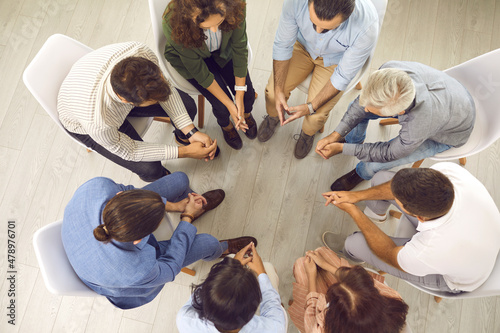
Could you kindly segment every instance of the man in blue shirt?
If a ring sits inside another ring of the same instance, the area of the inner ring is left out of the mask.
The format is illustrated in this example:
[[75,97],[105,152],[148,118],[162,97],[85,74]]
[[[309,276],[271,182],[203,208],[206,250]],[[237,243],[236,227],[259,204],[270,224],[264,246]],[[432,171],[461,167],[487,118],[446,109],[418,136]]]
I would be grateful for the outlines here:
[[[329,113],[335,105],[350,82],[365,63],[375,46],[379,30],[378,14],[371,0],[285,0],[273,48],[273,71],[266,88],[266,108],[268,114],[258,129],[258,137],[261,142],[269,141],[279,122],[282,126],[298,118],[305,117],[300,136],[296,145],[294,154],[296,158],[304,158],[311,149],[315,133],[321,129],[328,118]],[[302,105],[289,107],[286,102],[292,91],[311,74],[312,78],[308,93],[308,102]],[[285,120],[285,112],[291,116]]]

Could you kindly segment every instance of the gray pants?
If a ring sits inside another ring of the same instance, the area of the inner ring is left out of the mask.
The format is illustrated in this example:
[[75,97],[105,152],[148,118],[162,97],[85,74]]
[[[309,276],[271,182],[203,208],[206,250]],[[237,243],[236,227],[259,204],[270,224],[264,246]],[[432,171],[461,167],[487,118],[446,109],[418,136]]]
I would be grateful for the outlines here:
[[[363,261],[389,274],[429,289],[444,291],[452,293],[457,293],[461,291],[452,290],[448,287],[442,275],[434,274],[423,276],[416,276],[402,271],[383,261],[374,254],[369,247],[364,236],[361,232],[355,232],[346,239],[343,252],[348,258],[354,261]],[[365,202],[368,207],[377,214],[385,214],[391,204],[395,205],[403,214],[402,219],[406,219],[413,224],[416,228],[418,224],[418,220],[414,217],[405,213],[394,201],[379,200],[379,201],[370,200]],[[390,181],[396,172],[386,171],[380,171],[372,178],[371,183],[372,187]],[[402,246],[412,238],[402,238],[390,237],[397,246]]]

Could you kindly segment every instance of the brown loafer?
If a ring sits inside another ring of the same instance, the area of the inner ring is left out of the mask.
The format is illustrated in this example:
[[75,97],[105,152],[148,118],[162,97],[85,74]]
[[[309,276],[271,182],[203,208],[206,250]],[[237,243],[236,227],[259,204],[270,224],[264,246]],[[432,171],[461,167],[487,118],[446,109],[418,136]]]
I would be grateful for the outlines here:
[[311,150],[314,141],[314,137],[315,135],[310,136],[306,134],[301,130],[301,132],[297,139],[297,140],[294,152],[294,156],[298,159],[302,159],[306,157]]
[[203,207],[203,211],[200,215],[196,216],[194,220],[191,222],[193,222],[200,217],[205,213],[215,208],[223,201],[225,197],[225,193],[224,190],[220,189],[215,189],[217,190],[212,190],[207,192],[201,195],[207,200],[207,204]]
[[222,129],[224,139],[229,146],[234,149],[237,150],[241,149],[243,145],[243,143],[239,135],[234,126],[232,128],[226,131],[227,130]]
[[344,175],[336,180],[335,181],[331,186],[331,190],[334,191],[349,191],[351,190],[364,180],[364,179],[359,176],[356,172],[356,169],[353,169],[353,170]]
[[248,236],[244,236],[242,237],[230,239],[220,240],[220,242],[228,242],[228,252],[227,254],[223,254],[222,253],[221,258],[225,257],[228,254],[235,254],[237,253],[251,242],[253,242],[256,247],[257,245],[257,241],[254,237]]
[[256,122],[252,115],[250,113],[250,116],[246,118],[245,117],[246,124],[247,124],[249,128],[244,133],[248,138],[252,140],[256,138],[257,136],[257,127]]
[[279,117],[272,117],[268,115],[266,115],[263,120],[258,129],[257,136],[259,141],[261,142],[265,142],[269,140],[273,135],[275,132],[276,127],[277,127],[280,122]]

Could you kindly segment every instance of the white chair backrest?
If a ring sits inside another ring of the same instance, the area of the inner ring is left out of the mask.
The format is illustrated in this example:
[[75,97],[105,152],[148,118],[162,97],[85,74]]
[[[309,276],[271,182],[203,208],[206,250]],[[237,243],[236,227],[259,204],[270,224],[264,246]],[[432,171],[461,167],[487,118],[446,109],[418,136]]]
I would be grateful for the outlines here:
[[167,5],[170,3],[170,0],[148,0],[152,24],[152,28],[155,44],[155,48],[154,50],[159,60],[160,65],[162,69],[168,76],[171,82],[179,89],[191,95],[197,95],[199,94],[198,90],[194,87],[177,72],[164,57],[164,50],[166,43],[166,38],[163,33],[162,24],[162,17]]
[[60,87],[74,63],[82,57],[93,50],[89,47],[71,38],[61,34],[56,34],[49,37],[40,50],[25,70],[23,74],[23,80],[28,89],[45,110],[60,127],[64,129],[59,120],[57,108],[57,98]]
[[63,246],[61,232],[62,224],[62,220],[44,226],[34,233],[33,242],[35,252],[46,287],[52,294],[61,295],[78,296],[95,297],[99,295],[84,284],[79,278],[73,269],[68,259]]
[[474,99],[476,110],[476,120],[473,131],[467,143],[459,148],[453,148],[435,156],[431,159],[438,160],[445,160],[470,156],[483,150],[500,138],[500,114],[499,110],[500,100],[500,69],[498,65],[500,62],[500,49],[498,49],[482,55],[446,70],[444,72],[458,80],[461,84],[465,86]]

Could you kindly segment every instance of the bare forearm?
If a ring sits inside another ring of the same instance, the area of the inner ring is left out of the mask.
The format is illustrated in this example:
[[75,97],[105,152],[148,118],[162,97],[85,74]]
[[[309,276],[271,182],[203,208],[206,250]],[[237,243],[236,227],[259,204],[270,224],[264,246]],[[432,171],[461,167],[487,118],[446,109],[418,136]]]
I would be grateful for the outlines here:
[[317,292],[316,277],[314,276],[308,276],[308,293],[313,292]]
[[395,199],[391,189],[391,181],[360,191],[351,192],[358,197],[358,201],[373,200],[393,200]]
[[273,66],[274,82],[275,92],[284,92],[285,83],[288,71],[290,60],[283,61],[273,60]]
[[371,250],[382,260],[398,269],[402,270],[397,261],[397,253],[400,248],[394,243],[392,239],[381,230],[365,215],[356,207],[348,212],[351,216],[363,234]]
[[328,80],[328,81],[318,94],[311,102],[314,110],[318,109],[330,100],[336,97],[340,92],[339,90],[338,90],[332,85],[330,80]]

